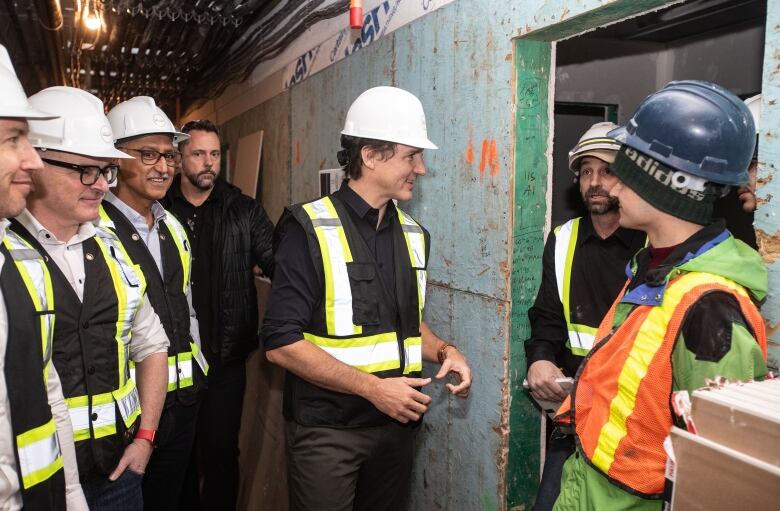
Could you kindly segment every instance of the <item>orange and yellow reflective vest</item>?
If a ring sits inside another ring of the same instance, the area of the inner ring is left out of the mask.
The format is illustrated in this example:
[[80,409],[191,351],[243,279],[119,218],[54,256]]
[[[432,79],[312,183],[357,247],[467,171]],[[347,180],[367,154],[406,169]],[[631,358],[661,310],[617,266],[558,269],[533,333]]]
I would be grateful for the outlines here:
[[558,413],[558,422],[573,422],[579,448],[587,462],[618,486],[640,496],[654,498],[663,494],[666,457],[662,444],[673,424],[670,401],[672,392],[672,372],[671,355],[687,311],[704,294],[715,291],[727,292],[735,297],[751,331],[759,344],[765,361],[767,345],[764,322],[745,289],[729,279],[708,273],[692,272],[671,279],[660,306],[637,306],[629,314],[624,322],[613,329],[615,310],[625,291],[619,296],[602,322],[596,334],[597,342],[578,374],[574,391],[564,402]]

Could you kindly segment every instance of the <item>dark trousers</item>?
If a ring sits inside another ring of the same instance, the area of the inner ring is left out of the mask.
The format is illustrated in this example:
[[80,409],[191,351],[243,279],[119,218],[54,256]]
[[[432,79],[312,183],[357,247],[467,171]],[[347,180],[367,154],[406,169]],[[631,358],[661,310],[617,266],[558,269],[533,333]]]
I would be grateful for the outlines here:
[[[232,511],[236,509],[239,484],[239,453],[238,440],[246,381],[246,366],[244,361],[223,365],[218,361],[210,361],[210,369],[207,377],[208,385],[202,396],[194,451],[179,509],[183,509]],[[202,481],[202,486],[198,492],[198,481]]]
[[185,407],[177,402],[163,411],[156,438],[157,446],[153,453],[147,466],[143,482],[144,510],[177,510],[186,473],[185,469],[191,460],[196,430],[199,407],[199,402]]
[[142,476],[127,468],[116,481],[110,481],[107,476],[99,475],[85,479],[81,484],[90,511],[141,511],[143,507],[143,498],[141,486]]
[[302,426],[289,420],[286,424],[286,448],[291,511],[401,511],[407,508],[415,439],[417,427],[402,426],[394,422],[378,427],[343,429]]
[[548,511],[552,510],[560,492],[560,488],[563,466],[565,462],[575,450],[574,435],[561,433],[557,429],[553,429],[548,439],[548,441],[542,478],[538,489],[537,496],[533,511]]

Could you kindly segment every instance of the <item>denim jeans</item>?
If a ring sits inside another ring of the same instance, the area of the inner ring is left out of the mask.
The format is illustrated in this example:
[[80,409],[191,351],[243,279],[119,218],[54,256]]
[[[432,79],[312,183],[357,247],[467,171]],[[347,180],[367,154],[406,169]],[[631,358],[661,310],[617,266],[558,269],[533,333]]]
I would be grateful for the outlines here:
[[142,476],[126,469],[115,482],[110,481],[107,476],[95,476],[82,482],[82,486],[90,511],[143,511],[142,485]]

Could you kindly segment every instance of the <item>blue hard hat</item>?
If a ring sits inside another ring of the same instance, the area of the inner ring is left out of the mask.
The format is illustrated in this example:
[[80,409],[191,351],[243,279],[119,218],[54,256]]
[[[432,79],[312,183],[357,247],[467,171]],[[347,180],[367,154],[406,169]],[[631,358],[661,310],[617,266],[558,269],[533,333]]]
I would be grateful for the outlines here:
[[749,109],[739,98],[723,87],[707,81],[687,80],[670,82],[662,89],[645,98],[626,125],[611,131],[608,136],[661,162],[672,168],[724,185],[740,185],[748,182],[748,170],[756,141],[754,121]]

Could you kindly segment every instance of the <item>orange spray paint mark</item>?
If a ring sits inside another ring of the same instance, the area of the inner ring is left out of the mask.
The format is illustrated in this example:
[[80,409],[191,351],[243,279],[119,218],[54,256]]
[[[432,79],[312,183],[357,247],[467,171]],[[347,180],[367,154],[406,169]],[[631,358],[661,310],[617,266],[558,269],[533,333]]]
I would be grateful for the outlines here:
[[301,160],[300,147],[300,142],[296,140],[295,164],[300,164]]
[[498,157],[497,144],[495,139],[491,139],[490,144],[489,160],[489,164],[491,171],[491,176],[494,177],[498,175],[499,169]]
[[466,154],[466,163],[470,165],[473,163],[474,154],[473,153],[473,141],[472,128],[470,122],[468,125],[468,138]]
[[487,139],[483,139],[482,144],[481,158],[480,165],[480,175],[484,175],[485,170],[486,166],[489,147]]

